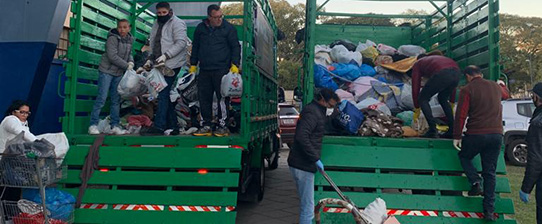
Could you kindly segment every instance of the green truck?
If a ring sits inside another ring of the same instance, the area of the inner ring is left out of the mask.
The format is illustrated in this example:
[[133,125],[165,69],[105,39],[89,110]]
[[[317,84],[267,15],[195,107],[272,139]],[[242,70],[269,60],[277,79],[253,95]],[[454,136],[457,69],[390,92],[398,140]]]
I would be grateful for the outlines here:
[[[236,109],[240,113],[239,132],[226,137],[158,136],[149,137],[137,136],[106,136],[99,149],[99,167],[88,181],[89,186],[82,198],[82,205],[75,210],[75,223],[235,223],[237,199],[261,200],[264,192],[265,170],[277,168],[278,162],[277,79],[276,56],[277,28],[268,0],[238,0],[244,8],[242,15],[226,15],[226,19],[235,19],[242,22],[236,26],[242,47],[242,62],[243,92],[240,103]],[[65,160],[68,166],[68,176],[58,187],[77,196],[81,183],[80,174],[90,147],[98,137],[86,134],[93,102],[97,92],[98,65],[103,52],[108,30],[116,25],[117,19],[129,19],[132,24],[132,33],[135,37],[134,52],[138,52],[148,38],[155,16],[148,8],[158,1],[144,0],[73,0],[71,6],[69,47],[67,56],[64,111],[66,115],[61,118],[63,129],[69,136],[70,150]],[[192,37],[198,20],[206,18],[206,13],[196,16],[179,16],[185,20],[197,20],[188,26],[188,36]],[[166,2],[205,3],[209,1],[187,0],[168,1]]]
[[[410,223],[486,223],[482,218],[482,197],[466,197],[462,192],[470,190],[470,185],[463,173],[456,151],[449,140],[375,138],[369,137],[353,137],[326,136],[324,139],[321,158],[329,175],[348,197],[361,207],[366,206],[378,197],[385,200],[389,214],[396,215],[401,224]],[[315,44],[330,44],[333,40],[344,39],[363,42],[367,39],[396,47],[407,44],[419,45],[429,50],[434,46],[458,62],[461,68],[473,64],[481,67],[486,78],[496,80],[500,77],[499,54],[499,33],[498,0],[451,0],[440,6],[429,0],[436,7],[436,12],[428,15],[403,15],[353,14],[338,12],[325,12],[321,10],[329,0],[320,5],[314,0],[307,0],[306,28],[302,90],[305,105],[313,99],[314,86],[313,73]],[[509,216],[515,212],[512,199],[502,197],[502,193],[511,193],[510,185],[506,175],[504,157],[500,156],[498,165],[496,209],[497,223],[517,223]],[[406,26],[382,26],[321,24],[321,19],[328,16],[351,18],[359,17],[376,18],[416,18],[422,21]],[[352,215],[334,207],[327,207],[323,209],[322,223],[353,223]],[[315,181],[315,203],[324,198],[339,198],[322,176],[317,174]],[[401,1],[407,8],[409,1]],[[482,167],[477,157],[478,168]]]

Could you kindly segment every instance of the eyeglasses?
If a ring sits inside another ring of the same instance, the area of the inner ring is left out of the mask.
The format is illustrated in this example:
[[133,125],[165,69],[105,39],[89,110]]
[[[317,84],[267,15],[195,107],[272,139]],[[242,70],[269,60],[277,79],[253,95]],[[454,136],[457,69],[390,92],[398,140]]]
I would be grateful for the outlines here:
[[31,112],[29,111],[24,111],[16,110],[14,111],[22,115],[30,116],[31,114]]
[[224,19],[224,15],[219,15],[221,16],[211,16],[212,19],[217,19],[215,20]]

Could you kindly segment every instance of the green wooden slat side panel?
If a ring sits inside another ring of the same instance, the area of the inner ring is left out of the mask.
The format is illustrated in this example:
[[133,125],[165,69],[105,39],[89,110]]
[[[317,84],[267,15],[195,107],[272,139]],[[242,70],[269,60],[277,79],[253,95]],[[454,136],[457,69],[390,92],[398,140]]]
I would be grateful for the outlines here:
[[[107,172],[95,172],[88,182],[89,184],[112,185],[127,185],[150,186],[189,186],[212,187],[238,187],[239,173],[216,173],[212,172],[205,174],[200,174],[194,171],[192,172],[164,172],[142,171],[109,171]],[[72,184],[78,184],[81,182],[79,177],[81,172],[80,170],[68,170],[68,178],[61,183]]]
[[[424,195],[391,194],[364,193],[358,192],[342,192],[347,196],[354,201],[356,205],[361,206],[367,205],[379,197],[385,201],[388,209],[399,209],[422,210],[454,211],[473,212],[483,212],[482,203],[483,198],[481,197],[444,196]],[[495,213],[514,214],[513,200],[506,198],[496,198],[495,205]],[[319,192],[315,192],[315,201],[325,198],[338,198],[337,193],[333,191],[325,192],[317,191]]]
[[[450,224],[459,224],[457,223],[466,224],[484,224],[489,223],[482,219],[472,218],[456,218],[434,217],[408,216],[395,216],[401,224],[416,224],[427,223]],[[322,223],[331,224],[335,224],[354,223],[353,218],[351,214],[327,213],[322,213],[322,220],[326,220]],[[491,224],[514,224],[518,223],[514,220],[498,220],[494,222],[491,222]]]
[[[430,190],[462,191],[466,191],[470,190],[471,185],[465,176],[443,176],[421,175],[410,174],[390,173],[381,174],[369,173],[348,172],[328,171],[326,172],[338,186],[353,187],[362,187],[384,189],[407,189]],[[511,191],[509,183],[507,178],[497,177],[496,192],[501,193],[510,193]],[[329,186],[326,180],[317,172],[315,179],[315,186]]]
[[[202,137],[192,136],[178,136],[174,137],[168,136],[116,136],[112,135],[110,136],[106,136],[104,140],[104,144],[110,146],[122,146],[145,145],[169,145],[187,147],[194,147],[203,143],[207,145],[239,145],[245,148],[247,148],[246,142],[238,135],[231,135],[227,137],[215,138],[205,138],[205,142],[202,142]],[[90,145],[94,142],[96,136],[88,135],[69,135],[70,144],[74,147],[81,144]],[[208,149],[199,149],[203,151]],[[235,150],[241,150],[240,148]]]
[[133,211],[111,210],[78,209],[75,211],[76,223],[81,224],[124,224],[128,223],[133,224],[148,224],[152,223],[169,224],[231,224],[235,223],[236,212],[182,212],[160,211]]
[[391,27],[369,26],[338,25],[317,25],[315,33],[326,34],[324,35],[316,35],[316,44],[329,44],[338,39],[348,39],[356,43],[360,41],[364,42],[367,38],[371,40],[397,47],[401,45],[410,44],[411,34],[411,29],[407,27]]
[[[215,169],[241,169],[241,150],[237,149],[222,149],[208,148],[204,149],[196,148],[180,148],[174,147],[170,148],[162,147],[133,147],[111,146],[102,146],[100,149],[100,155],[99,166],[114,167],[120,166],[125,167],[160,168],[183,168],[198,169],[202,168]],[[68,165],[82,165],[89,149],[89,146],[72,146],[66,157]]]
[[[324,145],[322,151],[322,162],[330,167],[345,168],[376,168],[383,169],[406,170],[449,171],[463,172],[455,149],[439,149],[380,147],[371,147],[363,146],[359,147],[340,145]],[[501,155],[498,162],[497,173],[504,174],[506,170],[503,156]],[[479,156],[474,159],[475,167],[481,171]]]
[[[228,192],[184,191],[169,191],[147,190],[119,190],[97,189],[86,189],[85,193],[82,199],[82,203],[122,204],[137,204],[160,205],[184,205],[207,206],[235,206],[237,201],[237,192]],[[61,189],[73,195],[78,195],[79,188],[63,188]]]

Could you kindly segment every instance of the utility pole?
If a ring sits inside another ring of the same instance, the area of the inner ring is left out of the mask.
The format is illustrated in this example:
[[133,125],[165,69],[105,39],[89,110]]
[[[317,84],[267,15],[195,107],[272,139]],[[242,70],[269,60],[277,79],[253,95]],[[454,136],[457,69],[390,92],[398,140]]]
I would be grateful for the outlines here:
[[530,84],[531,88],[532,88],[534,84],[533,81],[533,75],[532,62],[531,57],[532,59],[532,54],[529,54],[529,59],[525,60],[529,63],[529,70],[530,80]]

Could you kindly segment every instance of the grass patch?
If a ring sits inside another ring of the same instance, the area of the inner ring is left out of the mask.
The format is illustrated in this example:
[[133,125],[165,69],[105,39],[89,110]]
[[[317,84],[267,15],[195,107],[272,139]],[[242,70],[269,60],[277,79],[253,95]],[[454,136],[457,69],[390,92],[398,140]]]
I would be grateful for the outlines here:
[[507,165],[507,176],[509,180],[511,186],[512,194],[502,194],[503,197],[507,197],[512,199],[514,203],[515,211],[514,217],[519,223],[524,224],[536,223],[536,208],[535,191],[532,192],[529,198],[530,200],[528,204],[522,202],[519,197],[519,192],[523,180],[525,168]]

